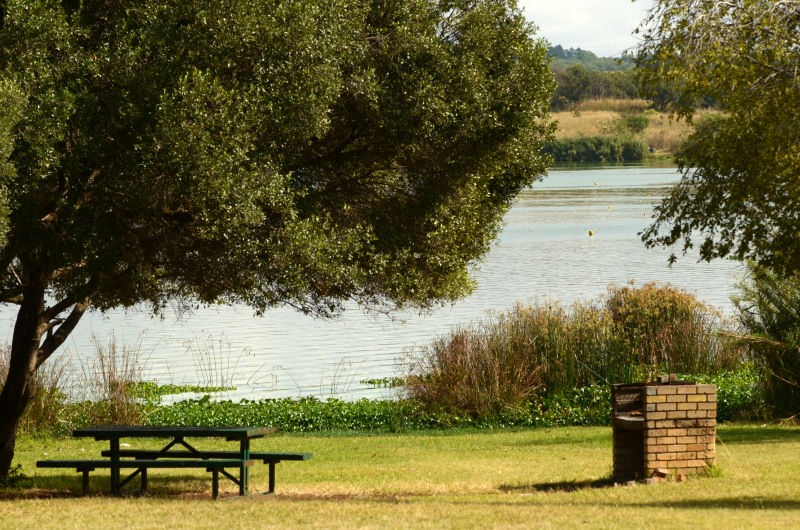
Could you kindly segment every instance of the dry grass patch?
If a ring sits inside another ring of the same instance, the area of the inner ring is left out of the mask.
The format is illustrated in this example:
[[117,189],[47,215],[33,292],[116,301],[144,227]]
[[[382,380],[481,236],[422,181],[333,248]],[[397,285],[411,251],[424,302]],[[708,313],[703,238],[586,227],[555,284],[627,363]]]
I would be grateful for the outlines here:
[[577,136],[596,136],[602,134],[604,128],[608,126],[612,121],[621,117],[619,112],[607,110],[594,110],[592,111],[582,111],[576,112],[570,111],[553,113],[553,119],[558,122],[555,135],[558,138],[569,138]]
[[[660,154],[675,154],[683,139],[691,129],[684,120],[677,120],[669,114],[648,110],[648,103],[644,100],[628,100],[600,99],[583,101],[574,111],[555,112],[551,117],[558,122],[556,138],[571,138],[579,136],[595,136],[602,135],[614,121],[631,114],[643,114],[649,118],[649,124],[642,136],[648,147],[653,148]],[[695,120],[716,111],[705,110],[696,112]]]
[[650,105],[649,101],[642,99],[624,99],[605,98],[601,99],[591,99],[580,102],[576,107],[579,112],[602,111],[610,111],[618,113],[636,113],[645,111]]

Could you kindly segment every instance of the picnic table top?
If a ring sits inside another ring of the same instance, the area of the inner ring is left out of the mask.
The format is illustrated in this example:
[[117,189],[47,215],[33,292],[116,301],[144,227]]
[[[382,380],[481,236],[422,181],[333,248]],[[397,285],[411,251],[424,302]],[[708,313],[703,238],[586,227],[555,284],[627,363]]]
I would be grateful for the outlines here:
[[77,429],[72,432],[74,437],[92,437],[98,440],[106,440],[127,437],[171,437],[175,438],[184,437],[224,437],[230,440],[258,438],[277,432],[277,428],[265,426],[219,427],[153,426],[138,426],[108,425]]

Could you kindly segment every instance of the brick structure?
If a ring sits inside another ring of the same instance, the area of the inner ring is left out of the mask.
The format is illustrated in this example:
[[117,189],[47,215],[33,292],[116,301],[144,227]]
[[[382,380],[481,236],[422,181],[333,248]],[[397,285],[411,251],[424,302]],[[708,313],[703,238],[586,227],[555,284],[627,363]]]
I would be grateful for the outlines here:
[[663,473],[691,473],[701,471],[714,464],[716,459],[715,441],[716,431],[716,385],[696,384],[677,380],[672,376],[655,383],[612,386],[613,413],[614,479],[618,482],[640,479]]

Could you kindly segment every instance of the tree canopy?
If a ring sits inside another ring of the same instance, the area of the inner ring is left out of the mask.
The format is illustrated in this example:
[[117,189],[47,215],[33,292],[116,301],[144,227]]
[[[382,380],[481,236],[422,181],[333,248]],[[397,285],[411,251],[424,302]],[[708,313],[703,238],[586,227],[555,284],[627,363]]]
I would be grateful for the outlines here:
[[[658,0],[646,21],[638,61],[643,82],[653,86],[666,81],[676,92],[672,110],[695,125],[683,148],[679,161],[684,173],[681,182],[656,210],[654,223],[642,234],[646,244],[670,246],[681,243],[684,251],[694,247],[697,239],[701,258],[707,260],[728,256],[751,259],[784,272],[800,272],[800,117],[800,1],[736,0],[723,2],[708,0]],[[694,120],[697,105],[710,96],[722,112],[706,119]]]
[[0,397],[0,476],[9,470],[17,419],[24,409],[31,375],[65,339],[86,311],[146,303],[156,312],[168,304],[245,303],[259,313],[285,304],[318,316],[335,315],[349,299],[371,308],[424,307],[456,299],[471,291],[470,266],[487,251],[515,194],[545,172],[548,160],[539,151],[542,140],[551,134],[548,113],[553,82],[543,41],[538,41],[513,0],[136,0],[0,1],[0,214],[4,238],[0,251],[0,299],[20,307],[12,342],[10,373]]

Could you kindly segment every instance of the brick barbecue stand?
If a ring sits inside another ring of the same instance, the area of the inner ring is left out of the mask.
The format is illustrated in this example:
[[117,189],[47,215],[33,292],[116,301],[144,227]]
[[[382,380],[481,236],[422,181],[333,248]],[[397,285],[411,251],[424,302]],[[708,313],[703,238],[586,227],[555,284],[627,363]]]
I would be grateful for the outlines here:
[[613,468],[614,480],[619,483],[651,477],[700,472],[715,464],[716,411],[717,406],[716,385],[679,381],[673,376],[660,376],[657,382],[612,385],[613,421]]

